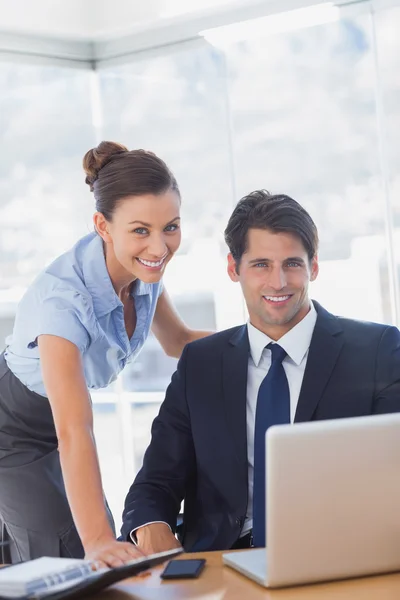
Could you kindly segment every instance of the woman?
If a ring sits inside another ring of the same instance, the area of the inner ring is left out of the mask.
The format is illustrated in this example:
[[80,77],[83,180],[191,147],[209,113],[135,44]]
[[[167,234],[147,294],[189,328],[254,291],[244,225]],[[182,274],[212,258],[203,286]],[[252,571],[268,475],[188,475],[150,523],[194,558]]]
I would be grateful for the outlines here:
[[138,556],[139,552],[132,544],[116,541],[112,517],[104,499],[93,431],[93,414],[88,390],[106,387],[139,352],[149,334],[150,326],[168,355],[179,357],[185,344],[209,333],[189,330],[175,313],[162,282],[163,272],[180,245],[180,194],[176,180],[164,162],[152,153],[141,150],[128,151],[124,146],[111,142],[102,142],[98,147],[87,152],[82,162],[96,202],[94,218],[95,232],[84,237],[68,252],[62,255],[40,274],[27,291],[18,307],[13,333],[4,352],[0,357],[0,517],[11,540],[13,562],[35,558],[42,555],[86,557],[114,567]]

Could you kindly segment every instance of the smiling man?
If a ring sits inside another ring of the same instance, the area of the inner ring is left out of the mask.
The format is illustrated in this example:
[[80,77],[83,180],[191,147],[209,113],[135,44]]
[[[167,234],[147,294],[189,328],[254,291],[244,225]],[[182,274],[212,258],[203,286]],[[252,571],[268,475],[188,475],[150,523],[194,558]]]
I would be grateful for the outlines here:
[[[229,248],[228,273],[232,280],[240,283],[249,313],[248,323],[189,344],[185,349],[152,429],[152,439],[140,471],[127,496],[122,531],[123,538],[138,544],[144,552],[160,552],[182,543],[186,551],[204,551],[265,545],[265,432],[271,425],[304,421],[339,418],[400,411],[400,333],[396,327],[335,317],[309,298],[309,285],[318,275],[318,233],[312,218],[296,201],[285,195],[272,195],[262,189],[245,196],[235,208],[224,234]],[[185,502],[184,516],[178,542],[175,536],[177,518],[183,498]]]

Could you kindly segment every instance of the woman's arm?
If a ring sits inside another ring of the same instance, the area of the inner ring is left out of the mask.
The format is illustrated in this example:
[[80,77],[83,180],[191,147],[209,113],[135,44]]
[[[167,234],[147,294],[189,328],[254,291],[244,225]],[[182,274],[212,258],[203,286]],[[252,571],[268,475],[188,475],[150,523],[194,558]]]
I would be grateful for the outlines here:
[[87,557],[111,566],[117,566],[141,555],[132,544],[117,542],[108,521],[105,506],[99,466],[93,431],[93,414],[90,399],[85,381],[80,351],[73,343],[57,336],[49,335],[39,335],[38,342],[44,383],[51,407],[57,435],[61,466],[70,508]]
[[215,333],[212,331],[190,330],[181,319],[174,308],[170,298],[165,289],[164,289],[159,298],[152,325],[152,331],[157,338],[165,352],[169,356],[179,358],[186,344],[197,339],[205,337]]

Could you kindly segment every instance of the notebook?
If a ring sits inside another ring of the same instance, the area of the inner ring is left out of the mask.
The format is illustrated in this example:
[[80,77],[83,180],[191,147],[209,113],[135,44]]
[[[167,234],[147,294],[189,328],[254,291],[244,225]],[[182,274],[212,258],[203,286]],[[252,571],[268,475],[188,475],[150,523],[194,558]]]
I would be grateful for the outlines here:
[[0,569],[0,600],[13,600],[44,599],[53,600],[79,598],[97,592],[106,587],[123,579],[130,577],[170,559],[184,551],[180,548],[135,559],[120,567],[95,570],[92,562],[84,560],[61,558],[44,557]]

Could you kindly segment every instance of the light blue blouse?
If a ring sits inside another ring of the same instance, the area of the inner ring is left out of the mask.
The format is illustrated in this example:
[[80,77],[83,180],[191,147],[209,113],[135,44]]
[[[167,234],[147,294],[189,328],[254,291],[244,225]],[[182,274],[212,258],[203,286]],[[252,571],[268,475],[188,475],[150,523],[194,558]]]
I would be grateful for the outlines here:
[[147,284],[137,280],[132,289],[137,317],[136,328],[130,341],[125,328],[123,305],[116,294],[107,271],[101,238],[94,232],[83,238],[69,251],[59,257],[36,278],[19,303],[12,335],[7,338],[5,357],[9,367],[19,380],[34,392],[47,397],[42,378],[37,339],[40,334],[51,334],[67,339],[76,345],[81,351],[86,382],[89,389],[103,388],[113,382],[124,366],[138,355],[149,333],[159,296],[162,291],[162,282]]

